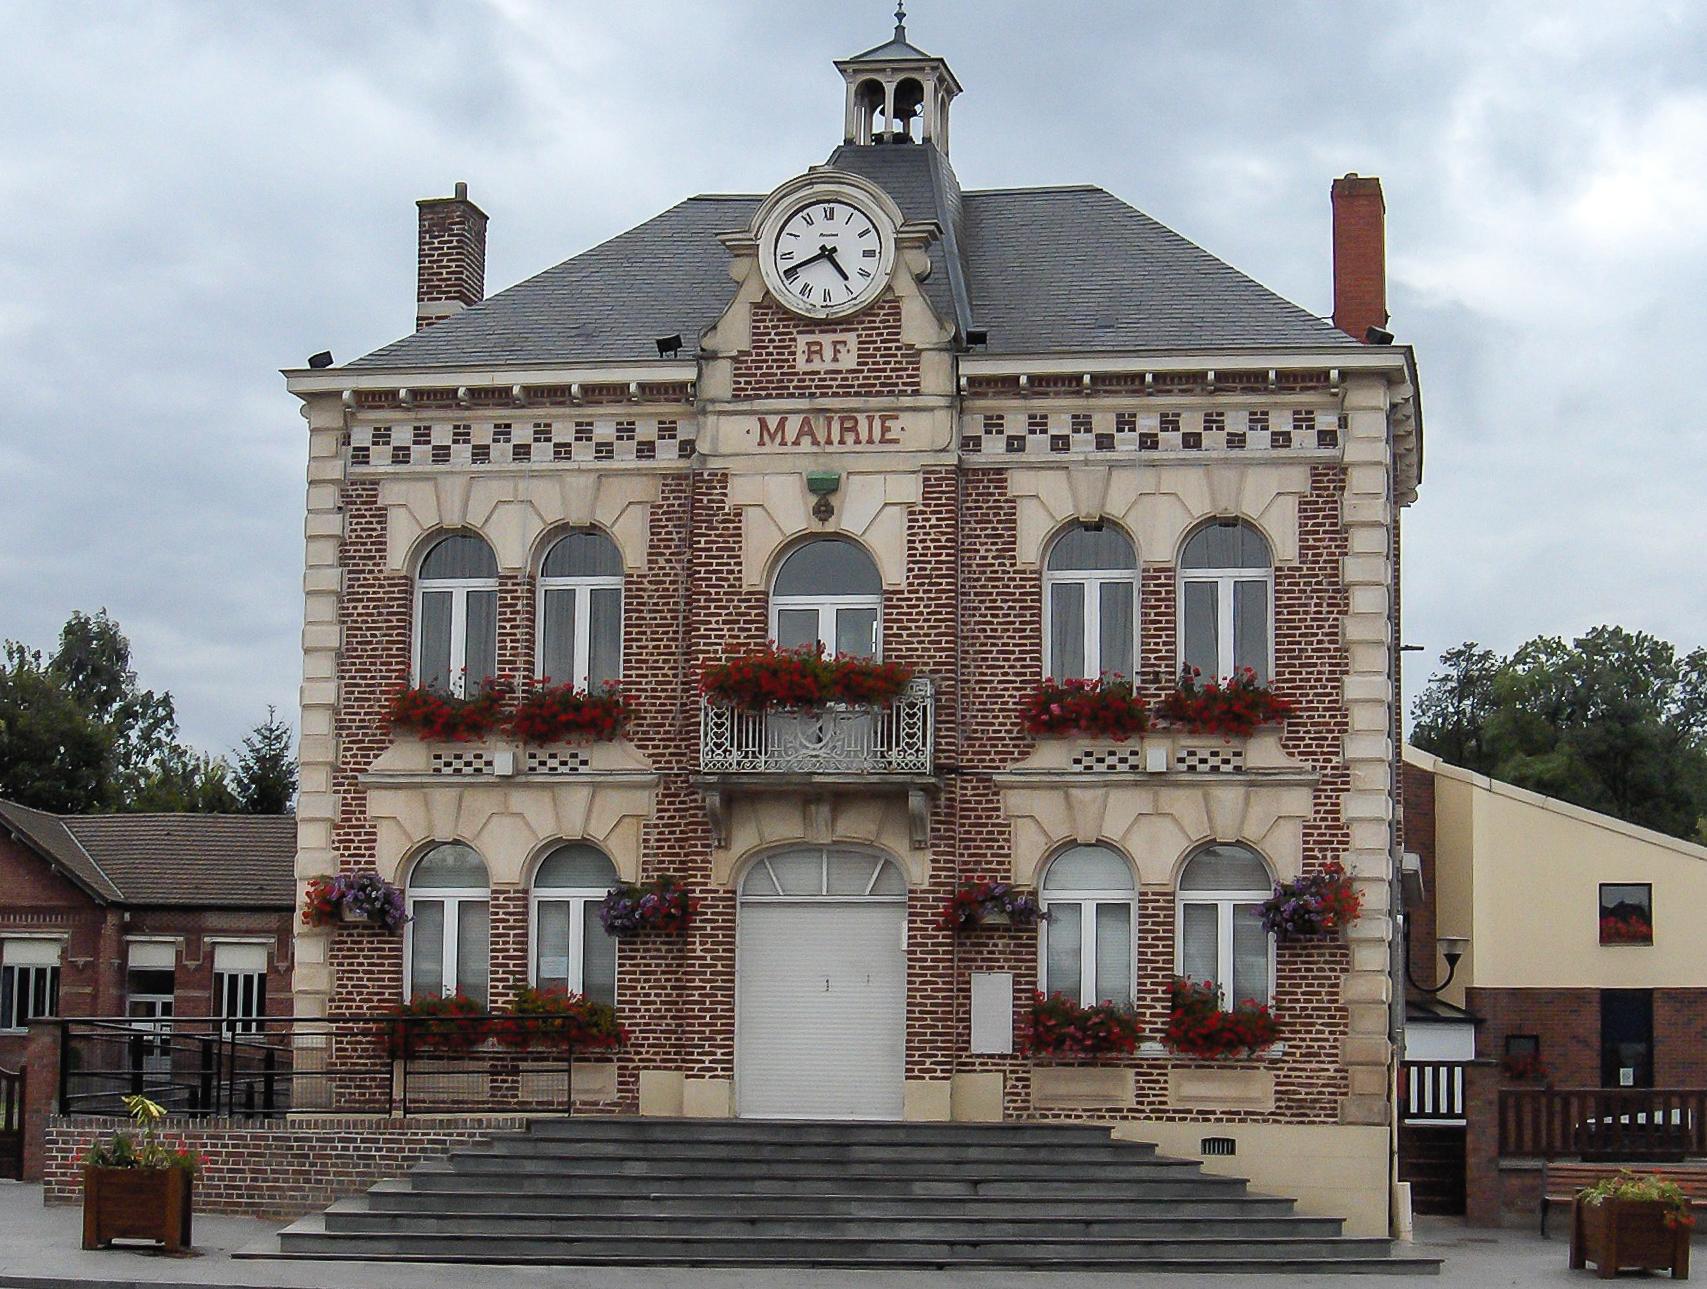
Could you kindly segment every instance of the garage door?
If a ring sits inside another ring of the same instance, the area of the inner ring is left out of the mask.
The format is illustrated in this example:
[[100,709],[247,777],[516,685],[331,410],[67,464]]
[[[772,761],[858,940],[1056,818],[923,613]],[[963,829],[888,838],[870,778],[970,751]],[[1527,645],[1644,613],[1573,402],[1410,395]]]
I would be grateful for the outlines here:
[[773,1118],[896,1119],[902,1116],[905,1021],[905,879],[894,862],[862,852],[816,848],[765,857],[750,868],[741,885],[737,932],[737,1109],[742,1116]]

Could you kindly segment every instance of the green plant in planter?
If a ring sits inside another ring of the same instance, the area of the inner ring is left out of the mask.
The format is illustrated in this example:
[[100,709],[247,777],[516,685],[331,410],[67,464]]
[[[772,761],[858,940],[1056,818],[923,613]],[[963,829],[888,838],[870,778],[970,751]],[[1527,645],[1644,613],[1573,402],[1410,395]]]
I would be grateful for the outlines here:
[[158,1139],[158,1122],[166,1116],[166,1109],[158,1103],[138,1093],[121,1098],[127,1111],[140,1131],[140,1136],[120,1130],[106,1143],[96,1142],[85,1154],[83,1162],[86,1166],[100,1168],[147,1169],[179,1168],[195,1175],[200,1169],[200,1158],[197,1152],[169,1147]]
[[84,1156],[82,1174],[84,1201],[83,1248],[92,1249],[108,1246],[114,1239],[145,1239],[155,1241],[174,1254],[192,1243],[193,1183],[201,1161],[196,1152],[172,1147],[159,1140],[158,1125],[167,1113],[162,1105],[137,1093],[122,1098],[138,1132],[117,1131],[108,1142],[96,1142]]
[[1577,1197],[1585,1206],[1598,1207],[1610,1201],[1659,1204],[1665,1209],[1663,1221],[1669,1228],[1686,1228],[1694,1226],[1689,1200],[1679,1185],[1657,1174],[1638,1174],[1629,1170],[1621,1170],[1580,1191]]

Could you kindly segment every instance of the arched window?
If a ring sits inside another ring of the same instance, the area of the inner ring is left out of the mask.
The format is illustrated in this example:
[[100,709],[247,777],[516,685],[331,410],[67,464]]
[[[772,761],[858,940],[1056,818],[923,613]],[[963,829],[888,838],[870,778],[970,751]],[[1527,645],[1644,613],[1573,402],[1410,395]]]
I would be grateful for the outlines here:
[[534,876],[532,892],[534,952],[532,982],[536,987],[584,994],[597,1001],[615,1005],[616,941],[606,933],[599,917],[599,904],[619,880],[614,866],[604,854],[590,845],[574,843],[558,847],[543,860]]
[[441,538],[425,553],[417,579],[415,609],[417,626],[415,668],[417,684],[457,695],[472,694],[497,671],[497,564],[489,545],[478,536],[458,533]]
[[417,860],[407,883],[408,929],[406,994],[410,996],[463,993],[484,1005],[488,998],[489,919],[489,884],[486,866],[474,849],[456,842],[437,845]]
[[611,539],[597,530],[575,530],[565,534],[550,547],[540,569],[538,615],[538,675],[558,685],[571,684],[583,689],[600,690],[620,680],[621,668],[623,567],[620,554]]
[[899,866],[887,858],[864,851],[814,847],[777,853],[759,858],[745,873],[739,888],[740,900],[788,900],[815,898],[892,901],[906,899],[907,881]]
[[1060,534],[1051,545],[1045,565],[1045,610],[1047,622],[1046,674],[1056,679],[1093,678],[1107,672],[1132,678],[1136,669],[1137,558],[1133,544],[1119,529],[1103,525],[1078,525]]
[[1050,862],[1041,885],[1041,902],[1050,916],[1042,927],[1043,991],[1049,994],[1059,993],[1085,1006],[1106,1000],[1125,1007],[1133,1002],[1135,885],[1131,867],[1123,856],[1105,846],[1081,845],[1068,848]]
[[1271,937],[1261,924],[1260,905],[1272,894],[1272,878],[1262,858],[1246,846],[1216,843],[1198,852],[1187,864],[1178,883],[1178,973],[1195,981],[1214,981],[1220,988],[1223,1007],[1249,1000],[1267,1004],[1271,999],[1272,958]]
[[771,595],[771,634],[782,649],[821,644],[826,651],[876,658],[881,652],[882,583],[876,565],[860,546],[841,538],[820,538],[801,545],[784,559],[776,574]]
[[1226,678],[1247,667],[1256,673],[1258,680],[1266,684],[1271,674],[1272,561],[1266,539],[1252,526],[1240,520],[1218,520],[1197,530],[1186,542],[1180,558],[1179,608],[1182,666],[1199,670],[1204,679]]

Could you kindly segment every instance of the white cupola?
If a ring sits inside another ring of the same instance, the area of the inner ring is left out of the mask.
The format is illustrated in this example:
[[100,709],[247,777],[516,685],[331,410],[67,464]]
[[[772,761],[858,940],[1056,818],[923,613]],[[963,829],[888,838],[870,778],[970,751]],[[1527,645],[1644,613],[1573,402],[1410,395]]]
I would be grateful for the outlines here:
[[950,101],[963,89],[945,61],[916,48],[906,37],[904,3],[897,7],[894,34],[888,42],[835,64],[845,79],[847,88],[843,142],[856,145],[933,143],[944,156],[948,154]]

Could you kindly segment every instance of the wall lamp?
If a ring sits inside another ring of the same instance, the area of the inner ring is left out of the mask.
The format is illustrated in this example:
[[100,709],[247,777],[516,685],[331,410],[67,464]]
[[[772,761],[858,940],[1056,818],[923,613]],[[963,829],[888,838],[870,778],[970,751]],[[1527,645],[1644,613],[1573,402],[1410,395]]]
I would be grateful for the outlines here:
[[1420,985],[1412,976],[1409,955],[1406,956],[1405,973],[1407,982],[1411,988],[1423,994],[1433,996],[1444,992],[1451,984],[1458,966],[1470,944],[1470,937],[1456,936],[1442,936],[1437,939],[1437,946],[1448,967],[1445,979],[1438,985],[1431,988]]

